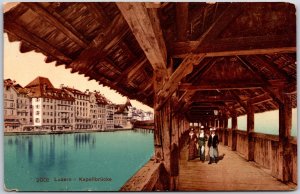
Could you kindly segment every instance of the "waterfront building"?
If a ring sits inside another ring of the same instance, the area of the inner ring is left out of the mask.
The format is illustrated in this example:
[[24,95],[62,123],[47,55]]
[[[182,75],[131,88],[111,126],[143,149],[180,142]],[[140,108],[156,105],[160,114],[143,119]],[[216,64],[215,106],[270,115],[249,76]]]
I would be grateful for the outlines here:
[[117,105],[113,104],[97,91],[91,92],[87,89],[84,93],[79,90],[61,85],[59,89],[54,87],[48,78],[42,77],[38,77],[24,87],[24,88],[10,79],[4,80],[4,103],[5,131],[40,131],[69,130],[91,129],[92,130],[105,130],[117,128],[130,128],[132,120],[144,120],[144,113],[143,111],[132,106],[129,99],[127,99],[126,103]]
[[17,97],[18,93],[15,87],[14,86],[14,81],[10,80],[11,79],[8,79],[4,80],[4,130],[5,132],[14,131],[20,131],[21,129],[21,124],[19,121],[17,114],[17,105],[16,107],[17,101]]
[[38,77],[24,87],[30,90],[30,94],[33,112],[33,116],[32,117],[34,130],[40,131],[41,130],[51,131],[56,130],[70,130],[74,129],[74,124],[73,126],[74,118],[73,109],[74,103],[74,99],[70,94],[63,90],[54,88],[52,84],[48,78],[42,77]]
[[127,97],[127,100],[125,104],[120,104],[115,106],[114,119],[114,127],[117,128],[130,128],[132,127],[130,123],[130,119],[128,119],[128,115],[129,111],[132,107],[132,106],[129,99]]
[[104,96],[99,93],[101,92],[95,92],[96,102],[96,112],[97,110],[96,119],[96,126],[98,130],[106,130],[108,128],[107,125],[107,106],[109,102]]
[[91,120],[90,121],[91,125],[91,129],[93,130],[97,130],[97,115],[98,111],[96,101],[95,93],[90,92],[89,94],[90,98],[90,116]]
[[17,114],[19,121],[21,125],[21,130],[24,131],[31,130],[33,122],[32,118],[33,110],[32,106],[31,99],[29,96],[30,92],[31,91],[27,89],[18,84],[15,84],[14,87],[17,91],[17,97],[16,106]]
[[114,127],[114,117],[115,107],[116,105],[112,103],[110,103],[106,105],[106,128],[107,130],[115,128]]
[[75,100],[75,104],[74,109],[75,113],[75,128],[76,130],[85,129],[91,129],[92,127],[91,123],[90,110],[90,96],[88,91],[86,92],[82,92],[79,90],[73,88],[67,87],[62,87],[62,89],[68,91],[72,93]]
[[151,111],[148,111],[144,112],[144,120],[154,120],[154,115]]

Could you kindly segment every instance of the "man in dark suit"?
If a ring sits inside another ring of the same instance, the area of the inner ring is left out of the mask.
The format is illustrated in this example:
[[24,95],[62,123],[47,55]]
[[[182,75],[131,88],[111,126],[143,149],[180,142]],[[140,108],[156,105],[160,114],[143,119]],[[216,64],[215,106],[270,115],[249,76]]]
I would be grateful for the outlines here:
[[216,129],[212,128],[210,130],[210,135],[208,139],[208,143],[209,151],[210,160],[208,164],[210,164],[214,161],[216,164],[218,161],[218,145],[219,143],[218,136],[215,132],[215,130]]

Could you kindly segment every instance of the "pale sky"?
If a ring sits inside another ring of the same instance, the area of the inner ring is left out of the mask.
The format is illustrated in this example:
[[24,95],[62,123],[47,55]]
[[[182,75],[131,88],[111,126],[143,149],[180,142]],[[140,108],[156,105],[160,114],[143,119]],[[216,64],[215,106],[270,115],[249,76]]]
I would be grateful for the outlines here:
[[[43,54],[32,51],[27,53],[21,53],[19,50],[19,46],[20,42],[9,42],[6,32],[3,37],[4,47],[4,79],[10,78],[10,79],[14,80],[22,86],[25,86],[34,79],[39,76],[46,77],[50,80],[54,87],[59,88],[61,83],[66,86],[73,87],[82,91],[88,89],[91,91],[97,90],[101,92],[105,97],[114,103],[120,104],[126,102],[126,97],[123,96],[108,88],[98,84],[95,80],[89,81],[88,82],[88,78],[83,76],[76,73],[71,74],[69,69],[65,69],[64,65],[59,66],[55,66],[55,62],[49,63],[44,63],[45,57]],[[141,103],[135,100],[131,100],[132,105],[137,108],[140,109],[153,112],[153,109],[148,106]]]

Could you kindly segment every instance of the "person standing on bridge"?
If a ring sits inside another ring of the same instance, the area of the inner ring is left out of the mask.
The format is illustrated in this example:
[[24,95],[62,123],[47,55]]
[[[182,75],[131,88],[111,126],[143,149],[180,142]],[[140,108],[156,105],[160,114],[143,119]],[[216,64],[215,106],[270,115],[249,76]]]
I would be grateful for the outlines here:
[[210,164],[214,161],[216,164],[218,161],[218,145],[219,143],[218,136],[215,132],[215,130],[216,129],[212,128],[210,130],[210,135],[208,141],[209,152],[210,160],[208,164]]
[[189,151],[188,160],[192,160],[195,159],[195,158],[197,154],[196,141],[197,141],[196,134],[195,135],[194,131],[192,127],[191,130],[189,134]]
[[200,134],[199,135],[198,141],[199,149],[200,159],[203,163],[205,160],[205,142],[207,141],[207,137],[206,137],[203,129],[202,127],[204,126],[201,126]]

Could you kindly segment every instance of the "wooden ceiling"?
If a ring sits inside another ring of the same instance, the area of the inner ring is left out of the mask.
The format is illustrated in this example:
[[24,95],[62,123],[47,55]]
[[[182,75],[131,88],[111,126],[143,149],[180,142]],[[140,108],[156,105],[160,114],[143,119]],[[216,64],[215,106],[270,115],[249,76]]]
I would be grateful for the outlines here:
[[[55,61],[57,65],[62,65],[72,70],[113,89],[126,96],[158,109],[173,95],[177,102],[175,110],[186,113],[190,120],[196,120],[207,115],[212,115],[213,110],[218,110],[224,115],[234,113],[240,115],[245,114],[247,110],[247,103],[252,102],[255,112],[261,112],[277,109],[282,102],[282,93],[289,95],[293,103],[293,107],[297,107],[296,98],[296,18],[294,5],[287,3],[203,3],[197,2],[173,3],[169,2],[159,3],[137,3],[91,2],[87,3],[75,2],[43,2],[35,3],[23,2],[4,13],[4,30],[8,35],[10,41],[20,41],[20,52],[25,53],[33,50],[44,54],[46,64]],[[154,85],[158,80],[162,86]]]

